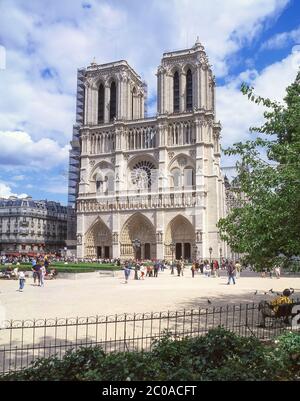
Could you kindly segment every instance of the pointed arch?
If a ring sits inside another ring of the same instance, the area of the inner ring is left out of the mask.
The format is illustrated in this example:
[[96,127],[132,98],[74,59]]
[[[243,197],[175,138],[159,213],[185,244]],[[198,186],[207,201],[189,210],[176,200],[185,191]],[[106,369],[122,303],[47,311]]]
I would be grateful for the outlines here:
[[175,71],[173,78],[173,109],[174,113],[176,113],[180,111],[180,84],[179,75],[178,71]]
[[148,218],[139,212],[137,212],[131,216],[127,219],[122,228],[120,236],[121,254],[122,258],[135,258],[135,251],[132,242],[136,239],[140,240],[141,244],[141,255],[140,255],[142,259],[152,259],[156,257],[156,240],[155,227]]
[[84,247],[85,257],[90,258],[110,258],[112,255],[112,235],[111,231],[99,216],[96,220],[87,231],[84,236]]
[[110,121],[112,121],[116,116],[116,100],[117,102],[116,95],[116,85],[115,81],[112,81],[110,87]]
[[100,83],[98,91],[98,124],[103,124],[104,122],[104,114],[105,96],[105,89],[103,83]]
[[193,255],[193,246],[195,243],[195,232],[193,224],[185,217],[180,214],[173,218],[169,223],[166,230],[165,239],[165,254],[167,258],[172,258],[172,250],[170,245],[171,243],[175,244],[174,253],[174,258],[179,259],[182,257],[186,259],[191,259]]
[[131,114],[132,121],[136,116],[136,109],[135,111],[136,107],[135,107],[137,92],[135,85],[132,90],[131,97],[131,110],[132,116]]
[[186,77],[186,109],[187,111],[192,110],[193,106],[193,81],[192,72],[190,68],[187,70]]

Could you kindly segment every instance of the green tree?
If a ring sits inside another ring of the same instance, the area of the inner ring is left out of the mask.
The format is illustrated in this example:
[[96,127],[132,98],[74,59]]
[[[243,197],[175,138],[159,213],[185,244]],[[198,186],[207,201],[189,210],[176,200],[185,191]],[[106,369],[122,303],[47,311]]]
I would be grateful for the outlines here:
[[248,96],[249,100],[258,104],[263,104],[266,109],[264,113],[265,123],[260,127],[250,128],[250,131],[256,133],[255,139],[237,143],[225,150],[225,155],[238,155],[236,185],[234,190],[240,206],[231,210],[226,218],[221,219],[218,224],[222,237],[230,246],[233,251],[245,254],[248,261],[258,269],[274,265],[283,254],[286,263],[295,255],[300,255],[300,70],[294,83],[289,86],[283,103],[278,103],[254,94],[253,88],[243,84],[241,90],[243,94]]

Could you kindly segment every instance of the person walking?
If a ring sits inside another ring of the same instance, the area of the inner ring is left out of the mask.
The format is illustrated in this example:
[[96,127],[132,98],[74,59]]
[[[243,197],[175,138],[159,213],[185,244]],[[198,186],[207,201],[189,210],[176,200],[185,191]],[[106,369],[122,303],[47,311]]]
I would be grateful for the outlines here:
[[32,271],[33,269],[33,278],[34,284],[35,286],[37,281],[38,281],[38,285],[40,285],[40,269],[41,267],[40,262],[38,262],[33,266]]
[[171,273],[173,276],[174,273],[175,263],[172,259],[171,266]]
[[144,280],[145,273],[145,269],[146,270],[144,265],[142,262],[140,269],[140,279]]
[[154,277],[158,277],[158,273],[160,266],[160,265],[159,261],[156,261],[154,265]]
[[214,260],[213,263],[213,276],[216,277],[214,278],[219,277],[219,264],[217,260]]
[[230,285],[230,281],[232,280],[234,285],[236,284],[235,281],[235,275],[236,271],[233,261],[230,261],[227,268],[228,277],[228,281],[227,285]]
[[203,274],[204,268],[204,263],[201,259],[199,266],[201,274]]
[[181,268],[181,264],[179,260],[178,260],[176,264],[177,271],[177,275],[180,276]]
[[22,271],[18,273],[19,281],[19,291],[22,292],[25,284],[25,279],[26,281],[25,275],[23,271]]
[[184,275],[184,271],[185,265],[183,258],[180,263],[181,271],[181,275],[183,276]]
[[204,266],[204,273],[206,277],[210,277],[211,273],[211,269],[210,264],[207,259],[204,263],[205,263]]
[[192,277],[193,278],[194,278],[196,267],[196,266],[195,262],[193,262],[191,267]]
[[240,278],[241,269],[241,265],[238,260],[235,264],[236,272],[236,278]]
[[46,269],[44,265],[42,265],[40,269],[40,284],[38,284],[42,287],[44,286],[44,282],[46,274]]
[[129,277],[131,272],[131,270],[128,264],[126,263],[124,267],[125,282],[127,285]]

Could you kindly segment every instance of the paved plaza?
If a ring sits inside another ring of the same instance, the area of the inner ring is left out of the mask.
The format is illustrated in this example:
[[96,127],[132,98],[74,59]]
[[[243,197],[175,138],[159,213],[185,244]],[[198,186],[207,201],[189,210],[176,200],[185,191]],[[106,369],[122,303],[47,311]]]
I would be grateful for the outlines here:
[[[74,279],[59,278],[45,282],[45,287],[41,288],[33,285],[33,280],[31,276],[26,280],[24,292],[17,291],[18,282],[13,280],[0,280],[0,293],[1,309],[5,314],[5,319],[23,319],[86,316],[117,314],[139,312],[154,312],[170,310],[193,309],[231,304],[258,302],[262,299],[271,299],[274,295],[267,291],[281,292],[284,288],[295,287],[295,296],[300,298],[300,277],[263,278],[258,274],[250,272],[244,272],[235,285],[227,285],[227,278],[224,271],[219,278],[207,277],[197,274],[192,279],[190,269],[186,268],[183,276],[177,278],[177,274],[171,275],[169,269],[159,273],[159,278],[147,277],[143,280],[134,280],[134,271],[131,275],[129,282],[125,284],[122,272],[117,272],[115,277],[102,277],[97,273],[87,273],[79,275]],[[208,299],[212,302],[209,305]]]

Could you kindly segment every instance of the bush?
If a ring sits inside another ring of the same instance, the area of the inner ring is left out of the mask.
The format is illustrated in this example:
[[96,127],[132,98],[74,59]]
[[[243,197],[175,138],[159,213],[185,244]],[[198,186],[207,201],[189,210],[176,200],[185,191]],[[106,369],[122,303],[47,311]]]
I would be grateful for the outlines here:
[[221,328],[211,330],[206,336],[175,340],[169,333],[165,333],[162,339],[154,342],[151,352],[114,352],[106,354],[98,347],[81,348],[75,352],[68,351],[62,360],[56,357],[38,360],[30,367],[19,372],[12,373],[2,376],[1,380],[81,380],[114,381],[136,380],[169,381],[178,380],[185,381],[194,380],[198,381],[203,380],[293,380],[299,378],[300,333],[290,333],[280,336],[276,341],[266,346],[253,337],[248,338],[242,337]]

